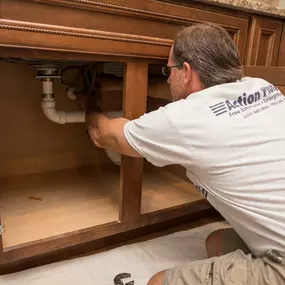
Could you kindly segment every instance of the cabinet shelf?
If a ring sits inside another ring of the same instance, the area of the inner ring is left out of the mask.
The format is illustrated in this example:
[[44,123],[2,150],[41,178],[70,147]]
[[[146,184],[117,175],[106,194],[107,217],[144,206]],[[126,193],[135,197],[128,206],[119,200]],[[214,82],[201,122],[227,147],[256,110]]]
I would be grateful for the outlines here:
[[97,167],[86,167],[81,168],[44,173],[27,175],[6,178],[0,180],[1,194],[0,204],[2,219],[6,229],[3,238],[3,250],[8,249],[17,245],[34,241],[82,229],[119,220],[119,205],[117,196],[119,192],[119,171],[111,167],[103,170]]
[[187,181],[180,177],[170,171],[159,168],[153,167],[145,171],[144,172],[142,190],[142,202],[141,213],[143,214],[153,212],[178,206],[182,205],[202,199],[204,198],[197,190],[193,184],[189,181]]
[[[94,166],[36,174],[24,175],[5,178],[0,179],[1,195],[0,204],[2,219],[6,229],[3,239],[3,250],[10,250],[19,245],[91,227],[119,221],[119,198],[120,168],[111,164],[103,166]],[[201,199],[202,197],[192,184],[182,179],[169,171],[153,167],[144,171],[143,180],[141,214],[163,210]]]

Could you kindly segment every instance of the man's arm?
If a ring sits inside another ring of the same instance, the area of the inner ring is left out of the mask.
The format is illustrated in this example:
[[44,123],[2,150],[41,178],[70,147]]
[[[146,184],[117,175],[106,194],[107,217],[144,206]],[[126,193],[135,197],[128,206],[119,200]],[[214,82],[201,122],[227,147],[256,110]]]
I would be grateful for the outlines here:
[[[137,157],[142,156],[154,165],[161,167],[172,164],[190,165],[193,163],[192,158],[192,153],[188,144],[182,136],[174,124],[172,119],[179,118],[178,123],[182,120],[179,116],[181,112],[187,114],[189,107],[185,104],[184,99],[162,107],[155,111],[148,113],[136,120],[130,121],[124,118],[116,119],[110,119],[105,115],[93,109],[86,112],[87,126],[91,137],[95,144],[101,147],[107,148],[127,155]],[[191,123],[195,126],[197,125],[196,120]],[[189,130],[190,135],[192,135],[191,131]],[[196,135],[195,131],[192,132]]]
[[124,133],[124,126],[129,120],[122,118],[110,119],[108,116],[101,112],[96,103],[92,102],[92,100],[87,98],[86,111],[86,123],[88,132],[90,137],[94,143],[97,147],[109,149],[120,153],[128,156],[137,157],[141,157],[141,155],[134,150],[130,145],[126,139]]

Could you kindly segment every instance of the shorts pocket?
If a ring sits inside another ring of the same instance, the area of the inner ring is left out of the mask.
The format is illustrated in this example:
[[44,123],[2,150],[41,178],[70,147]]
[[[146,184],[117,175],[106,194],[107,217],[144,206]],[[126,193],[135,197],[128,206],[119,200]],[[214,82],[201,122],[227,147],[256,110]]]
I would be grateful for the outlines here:
[[214,264],[216,263],[212,262],[211,262],[208,273],[206,276],[205,280],[203,284],[204,285],[214,285]]
[[249,260],[245,254],[243,252],[237,251],[231,256],[231,260],[227,263],[225,275],[225,284],[234,285],[246,285],[250,284],[249,281],[250,277],[249,270]]

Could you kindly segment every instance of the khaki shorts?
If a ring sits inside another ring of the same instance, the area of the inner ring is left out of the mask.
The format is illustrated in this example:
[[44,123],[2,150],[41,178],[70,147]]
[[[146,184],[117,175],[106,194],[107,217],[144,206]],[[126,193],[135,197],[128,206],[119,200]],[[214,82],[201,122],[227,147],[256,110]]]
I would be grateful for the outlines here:
[[[234,231],[233,229],[229,229],[224,232],[232,238],[227,238],[225,243],[225,236],[223,236],[223,253],[227,250],[232,250],[237,244],[243,250],[234,248],[234,251],[218,257],[213,257],[209,259],[196,261],[183,264],[166,271],[164,278],[164,285],[220,285],[224,284],[227,285],[285,285],[285,263],[278,262],[268,257],[254,258],[251,253],[247,253],[247,247]],[[233,241],[232,245],[226,245],[229,241]]]

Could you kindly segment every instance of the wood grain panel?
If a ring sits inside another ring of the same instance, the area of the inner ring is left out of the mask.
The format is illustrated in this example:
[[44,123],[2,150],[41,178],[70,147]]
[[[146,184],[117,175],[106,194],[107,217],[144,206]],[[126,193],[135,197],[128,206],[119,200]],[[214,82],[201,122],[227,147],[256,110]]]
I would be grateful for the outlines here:
[[282,21],[256,17],[253,17],[250,28],[248,45],[246,59],[246,65],[263,66],[276,66],[278,57],[279,47],[281,38],[282,26],[283,25]]
[[[131,223],[139,219],[140,215],[142,190],[143,164],[143,158],[133,158],[125,156],[122,156],[121,173],[121,187],[120,210],[120,220],[124,223]],[[126,118],[131,120],[137,118],[146,112],[146,111],[148,76],[148,63],[127,63],[125,68],[124,85],[124,100],[123,105],[124,115]]]
[[247,76],[261,78],[262,78],[273,84],[277,86],[285,86],[285,67],[271,67],[245,66],[244,68],[246,77]]
[[[98,29],[104,31],[122,32],[132,34],[138,34],[166,38],[172,37],[170,33],[175,32],[171,24],[175,23],[180,25],[204,21],[214,22],[218,24],[239,30],[245,24],[246,16],[235,15],[217,12],[205,5],[208,9],[203,8],[199,9],[189,6],[181,6],[163,2],[147,0],[143,1],[131,0],[107,0],[102,1],[70,0],[2,0],[2,18],[23,21],[55,25],[66,26],[89,29]],[[135,23],[135,19],[141,22]],[[147,21],[141,21],[142,18]],[[129,24],[131,20],[133,25]],[[159,21],[159,25],[155,22]]]
[[84,229],[113,222],[118,222],[119,218],[119,180],[120,176],[118,167],[111,165],[106,165],[106,167],[88,167],[44,173],[10,177],[4,179],[0,179],[0,185],[3,195],[0,201],[3,222],[7,230],[3,237],[3,247],[6,252],[25,244],[35,242],[46,238],[58,236]]
[[281,86],[276,86],[281,92],[285,97],[285,85]]
[[155,214],[151,213],[142,215],[139,221],[128,226],[124,225],[121,223],[112,223],[81,230],[52,238],[45,239],[18,247],[5,253],[6,258],[4,264],[0,264],[0,271],[4,266],[14,262],[25,262],[25,259],[40,256],[46,253],[53,253],[57,251],[70,248],[71,246],[75,246],[100,239],[130,230],[161,222],[178,218],[182,216],[192,215],[212,208],[208,202],[205,199],[194,202],[168,210],[163,210]]
[[[148,0],[144,1],[103,1],[41,0],[2,0],[1,18],[4,22],[0,23],[1,30],[9,30],[10,38],[5,32],[1,31],[0,38],[3,46],[14,46],[21,47],[25,46],[34,49],[75,51],[85,53],[91,52],[104,55],[108,54],[119,55],[117,54],[137,56],[142,52],[141,56],[153,58],[167,58],[168,53],[161,44],[157,45],[158,41],[163,42],[169,48],[169,40],[172,40],[176,33],[181,27],[190,25],[197,22],[207,21],[216,23],[226,28],[238,46],[242,59],[244,55],[248,21],[246,17],[229,15],[212,11]],[[88,38],[93,39],[94,45],[82,39],[82,47],[73,41],[74,35],[70,35],[71,39],[63,36],[62,31],[59,27],[78,29],[88,34]],[[103,44],[94,40],[94,33],[98,33],[100,30],[106,38],[109,33],[125,34],[128,40],[116,39],[108,39],[115,41],[111,45],[105,37]],[[132,36],[138,39],[138,35],[151,38],[149,44],[154,46],[156,50],[150,51],[148,46],[134,47]],[[33,28],[35,23],[43,43],[38,40],[35,30],[23,31],[24,22]],[[47,32],[43,30],[45,24],[56,31],[57,37],[52,39]],[[4,19],[19,22],[14,29],[5,25]],[[117,40],[124,44],[118,48]],[[18,41],[22,37],[27,41]]]
[[[118,55],[105,55],[97,54],[93,51],[81,53],[76,50],[72,51],[51,49],[49,50],[44,47],[42,48],[37,47],[37,49],[30,48],[24,47],[20,47],[9,45],[2,45],[0,42],[0,51],[1,57],[6,58],[11,58],[25,60],[32,60],[42,61],[46,62],[51,60],[56,63],[62,63],[74,61],[83,63],[94,62],[118,62],[145,61],[144,58],[135,57],[130,54],[124,55],[116,54]],[[161,59],[155,59],[147,58],[149,63],[157,64],[161,64]]]
[[[84,254],[92,254],[94,250],[99,251],[106,250],[107,245],[113,248],[122,244],[118,244],[137,237],[141,237],[146,234],[151,233],[153,238],[158,231],[167,229],[168,231],[172,227],[183,224],[185,225],[198,220],[196,226],[205,224],[205,221],[212,222],[219,220],[221,218],[215,210],[207,203],[204,202],[197,205],[192,205],[191,208],[196,210],[188,212],[188,206],[183,214],[180,207],[180,216],[177,216],[175,211],[171,211],[168,220],[164,220],[164,222],[145,225],[140,228],[126,231],[120,233],[107,236],[88,242],[83,242],[86,240],[78,238],[81,242],[81,243],[68,248],[64,247],[64,243],[62,241],[62,248],[56,249],[55,243],[49,243],[50,250],[45,253],[37,254],[36,247],[33,246],[17,250],[14,260],[10,259],[10,262],[0,263],[0,275],[5,274],[12,273],[16,271],[23,270],[33,267],[38,266],[57,261],[64,260]],[[90,238],[92,235],[96,236],[100,228],[95,231],[90,232]],[[115,227],[116,225],[108,225],[108,227]],[[25,256],[29,257],[26,259],[22,258]],[[120,223],[116,226],[122,226]],[[11,255],[11,252],[6,253]],[[19,258],[15,258],[16,255]]]
[[[193,5],[183,6],[151,0],[104,0],[100,1],[86,0],[1,0],[0,29],[0,45],[3,57],[12,55],[17,58],[36,58],[93,61],[115,61],[128,62],[126,66],[124,92],[124,114],[126,118],[131,119],[137,118],[145,112],[146,108],[148,66],[145,60],[163,61],[167,59],[172,40],[175,34],[181,27],[204,21],[213,22],[225,27],[238,46],[242,59],[244,55],[247,34],[248,20],[246,14],[237,14],[231,15],[228,11],[211,9],[205,4],[206,9]],[[0,272],[4,265],[8,267],[12,264],[23,264],[32,259],[43,260],[54,254],[64,256],[68,255],[70,249],[92,243],[99,245],[104,243],[104,239],[136,229],[168,221],[185,216],[193,215],[212,208],[206,200],[186,203],[166,210],[159,206],[154,214],[146,211],[140,216],[142,188],[143,159],[132,158],[123,156],[120,177],[120,206],[119,221],[107,222],[117,219],[115,214],[103,225],[92,226],[92,214],[88,216],[90,223],[82,228],[78,227],[59,233],[55,236],[41,237],[37,240],[5,248],[5,260],[0,258]],[[268,43],[265,36],[264,42]]]
[[283,21],[283,28],[281,41],[280,46],[278,57],[278,60],[277,65],[280,66],[285,66],[285,25]]
[[135,36],[119,33],[114,33],[104,32],[97,30],[78,29],[74,28],[39,24],[34,24],[16,21],[0,20],[0,36],[1,46],[25,47],[31,49],[42,49],[54,51],[65,51],[81,53],[88,53],[104,55],[114,55],[138,57],[160,58],[162,59],[167,57],[172,41],[157,38],[153,38],[142,36]]

